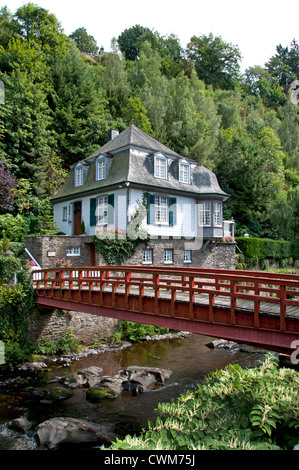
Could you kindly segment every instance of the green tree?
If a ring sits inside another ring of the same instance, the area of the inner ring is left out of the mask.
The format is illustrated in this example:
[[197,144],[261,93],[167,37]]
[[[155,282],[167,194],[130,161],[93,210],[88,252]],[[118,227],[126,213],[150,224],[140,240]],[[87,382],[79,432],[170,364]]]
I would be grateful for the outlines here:
[[52,72],[52,81],[53,85],[51,97],[51,105],[53,113],[53,128],[56,137],[58,152],[62,157],[65,165],[71,164],[89,155],[100,145],[103,138],[103,132],[106,137],[111,118],[109,114],[106,110],[107,103],[104,90],[99,85],[98,73],[97,68],[91,67],[84,63],[77,48],[72,48],[69,53],[58,62]]
[[186,49],[187,60],[191,66],[195,68],[199,78],[207,84],[211,84],[215,88],[219,88],[230,89],[240,82],[240,65],[241,55],[237,46],[227,43],[219,36],[214,37],[211,32],[209,35],[193,36]]
[[250,92],[256,95],[259,94],[263,101],[266,106],[271,107],[275,109],[279,106],[284,104],[286,100],[286,97],[283,89],[277,80],[276,77],[272,76],[268,70],[260,66],[250,67],[250,68],[246,70],[245,75],[246,79],[245,80],[246,85],[249,87]]
[[270,206],[269,210],[269,214],[272,224],[276,229],[280,237],[284,239],[292,242],[294,254],[297,259],[299,259],[299,186],[298,186],[287,191],[281,191],[277,193]]
[[46,158],[49,152],[49,147],[51,143],[51,132],[49,128],[51,121],[50,112],[43,84],[35,83],[28,72],[22,72],[17,68],[9,75],[0,73],[0,79],[2,79],[5,85],[5,104],[1,118],[4,130],[3,135],[3,150],[6,154],[12,170],[16,177],[22,177],[30,179],[38,184],[43,178],[44,167]]
[[76,45],[81,52],[84,52],[88,54],[95,55],[98,53],[99,48],[95,39],[93,36],[88,34],[86,29],[83,27],[79,27],[81,28],[77,28],[74,32],[69,35],[69,38],[73,39],[75,41]]
[[0,8],[0,45],[4,47],[7,47],[10,40],[14,37],[15,33],[12,21],[12,13],[8,10],[7,6]]
[[[139,25],[134,26],[125,30],[119,35],[117,40],[121,51],[124,55],[126,60],[131,61],[135,61],[139,59],[140,53],[140,47],[142,43],[141,38],[142,38],[148,41],[149,39],[156,40],[154,35],[149,28],[146,28]],[[146,39],[144,36],[146,33]]]
[[151,127],[151,124],[147,116],[147,112],[140,99],[141,98],[135,97],[137,98],[129,98],[127,106],[124,112],[124,118],[126,119],[127,125],[130,125],[132,120],[135,125],[148,134],[153,136],[153,131]]
[[13,18],[14,27],[18,35],[28,41],[37,43],[43,51],[45,59],[48,64],[53,65],[58,56],[60,59],[68,50],[70,46],[69,41],[55,15],[51,13],[47,10],[32,3],[29,3],[17,9],[17,10]]
[[245,129],[232,127],[221,131],[221,135],[217,152],[216,174],[223,189],[231,195],[228,204],[232,216],[242,225],[246,225],[253,220],[258,221],[262,228],[268,223],[268,212],[269,206],[277,191],[282,189],[284,184],[283,155],[279,140],[273,130],[265,128],[255,136],[250,135]]
[[103,67],[101,78],[106,94],[111,115],[114,119],[118,119],[122,118],[124,109],[126,109],[131,92],[126,69],[126,62],[115,53],[113,53],[101,60],[101,63]]
[[294,38],[291,43],[290,47],[283,47],[280,43],[276,48],[276,54],[272,57],[269,60],[266,64],[266,67],[270,74],[277,79],[281,87],[287,92],[291,84],[294,80],[298,79],[299,75],[299,44]]

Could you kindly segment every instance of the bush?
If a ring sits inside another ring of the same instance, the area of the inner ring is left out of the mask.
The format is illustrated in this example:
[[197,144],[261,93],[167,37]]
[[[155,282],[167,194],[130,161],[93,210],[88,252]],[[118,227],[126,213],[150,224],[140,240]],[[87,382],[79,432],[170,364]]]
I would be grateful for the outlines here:
[[0,215],[0,236],[4,237],[4,233],[8,237],[9,241],[16,242],[24,242],[25,238],[27,234],[28,228],[27,224],[23,217],[19,214],[15,217],[11,214],[6,214],[4,215]]
[[279,369],[273,357],[268,356],[259,368],[244,370],[238,365],[229,365],[225,369],[211,373],[206,378],[204,383],[195,391],[189,391],[174,402],[158,404],[159,415],[155,424],[149,423],[148,430],[144,430],[140,437],[127,436],[123,441],[117,440],[108,450],[153,450],[157,449],[166,450],[280,450],[288,450],[298,443],[299,413],[298,391],[299,383],[299,374],[294,370],[283,368]]
[[50,356],[56,354],[61,354],[74,353],[78,352],[80,345],[79,341],[75,335],[71,332],[67,332],[67,333],[54,341],[47,337],[42,339],[34,345],[33,350],[35,354],[48,355]]
[[[28,274],[26,270],[22,269],[21,261],[12,256],[0,256],[0,340],[4,341],[5,351],[5,359],[8,364],[19,362],[28,354],[27,335],[29,320],[30,316],[34,310],[35,306],[32,285]],[[7,284],[14,278],[15,273],[19,283],[11,286]]]
[[237,237],[236,242],[238,247],[241,251],[245,258],[245,261],[250,262],[253,264],[258,264],[267,259],[271,259],[279,261],[291,258],[293,254],[292,246],[290,242],[282,240],[275,240],[258,238],[248,237],[250,238],[242,237]]
[[160,334],[168,333],[170,329],[157,327],[150,325],[140,324],[128,321],[118,321],[118,327],[117,331],[113,334],[112,342],[122,341],[120,340],[127,341],[136,342],[143,338],[147,336],[152,336]]

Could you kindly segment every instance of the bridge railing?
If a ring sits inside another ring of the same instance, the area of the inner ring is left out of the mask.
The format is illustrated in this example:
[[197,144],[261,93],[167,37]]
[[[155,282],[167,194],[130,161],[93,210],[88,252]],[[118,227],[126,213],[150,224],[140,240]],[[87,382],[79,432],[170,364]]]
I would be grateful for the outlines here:
[[[64,293],[63,298],[78,302],[83,302],[83,292],[89,292],[88,302],[92,302],[92,292],[97,290],[101,293],[99,305],[104,306],[104,298],[102,294],[109,291],[112,295],[112,307],[116,305],[116,295],[121,292],[125,297],[125,305],[129,306],[129,295],[137,295],[139,299],[139,311],[142,312],[144,294],[154,296],[155,314],[159,316],[159,299],[168,297],[171,301],[171,311],[175,312],[175,304],[177,300],[184,300],[189,302],[189,318],[194,319],[195,304],[199,297],[206,300],[209,307],[209,321],[214,322],[214,308],[217,304],[229,307],[230,311],[230,324],[236,324],[236,312],[238,308],[246,308],[245,301],[253,313],[255,327],[260,328],[260,314],[262,305],[267,305],[268,314],[272,313],[280,316],[280,331],[286,331],[286,317],[293,314],[299,318],[299,276],[285,274],[248,271],[208,269],[196,269],[168,267],[118,266],[98,266],[69,269],[61,268],[45,269],[32,272],[33,286],[39,296],[56,298]],[[78,292],[77,296],[72,294]]]

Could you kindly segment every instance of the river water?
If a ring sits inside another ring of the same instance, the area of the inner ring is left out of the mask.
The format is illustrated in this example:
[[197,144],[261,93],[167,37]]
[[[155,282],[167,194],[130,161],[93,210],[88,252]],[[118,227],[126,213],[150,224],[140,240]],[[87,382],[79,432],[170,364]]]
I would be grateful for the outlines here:
[[212,349],[205,346],[213,339],[200,335],[191,335],[186,338],[181,338],[154,340],[138,343],[124,349],[108,351],[95,355],[91,355],[71,363],[69,367],[55,366],[39,374],[39,385],[45,383],[58,376],[63,377],[91,366],[100,366],[103,370],[103,375],[113,375],[130,365],[157,367],[170,369],[173,373],[169,381],[164,383],[164,386],[152,391],[133,396],[131,392],[125,391],[118,398],[111,400],[104,400],[99,403],[92,403],[86,400],[84,388],[74,388],[72,398],[50,402],[24,392],[23,387],[0,388],[0,450],[31,450],[38,448],[34,432],[26,436],[10,430],[6,424],[10,420],[24,416],[36,426],[45,420],[56,417],[69,417],[89,420],[99,424],[104,423],[113,423],[115,432],[119,437],[123,437],[127,434],[137,434],[142,428],[147,427],[148,420],[155,421],[157,417],[155,410],[159,402],[168,402],[193,389],[204,380],[206,374],[215,370],[225,368],[229,363],[234,364],[238,363],[242,368],[255,367],[263,359],[263,355],[258,353],[247,353],[234,350],[218,349]]

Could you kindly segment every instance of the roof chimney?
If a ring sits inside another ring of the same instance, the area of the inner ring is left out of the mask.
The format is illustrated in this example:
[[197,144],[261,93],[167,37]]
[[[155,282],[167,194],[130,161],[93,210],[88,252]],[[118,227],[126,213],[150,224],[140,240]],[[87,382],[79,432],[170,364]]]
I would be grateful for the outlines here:
[[115,137],[119,135],[119,131],[112,129],[110,129],[108,133],[108,141],[110,141],[114,139]]

